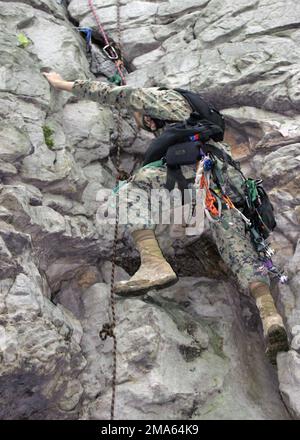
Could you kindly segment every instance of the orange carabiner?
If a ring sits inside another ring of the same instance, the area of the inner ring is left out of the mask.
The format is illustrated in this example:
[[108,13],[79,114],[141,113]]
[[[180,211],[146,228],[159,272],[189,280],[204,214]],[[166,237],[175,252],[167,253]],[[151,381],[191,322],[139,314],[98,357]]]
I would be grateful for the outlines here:
[[223,195],[222,197],[225,202],[229,208],[230,209],[234,209],[235,207],[235,206],[231,200],[227,195]]

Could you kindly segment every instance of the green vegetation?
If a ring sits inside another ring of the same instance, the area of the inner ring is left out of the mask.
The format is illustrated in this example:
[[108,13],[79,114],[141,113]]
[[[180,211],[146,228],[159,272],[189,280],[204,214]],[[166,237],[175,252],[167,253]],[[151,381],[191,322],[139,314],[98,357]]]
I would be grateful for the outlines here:
[[19,46],[23,48],[25,48],[31,43],[29,39],[27,38],[25,34],[21,33],[17,35],[18,43]]
[[52,136],[54,132],[49,126],[45,125],[43,126],[43,130],[44,138],[45,142],[49,149],[52,149],[54,146],[54,141]]

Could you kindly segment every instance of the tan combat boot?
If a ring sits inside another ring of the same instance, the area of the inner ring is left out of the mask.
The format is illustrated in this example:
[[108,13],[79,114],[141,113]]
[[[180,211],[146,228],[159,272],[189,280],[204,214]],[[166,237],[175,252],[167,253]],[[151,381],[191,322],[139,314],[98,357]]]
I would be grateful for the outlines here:
[[164,258],[156,239],[153,230],[146,230],[134,231],[133,237],[141,257],[141,265],[138,271],[127,281],[122,281],[115,284],[115,293],[122,296],[131,295],[137,296],[146,293],[149,289],[166,287],[177,282],[177,276],[169,264]]
[[255,299],[256,303],[262,322],[265,342],[266,344],[266,354],[272,364],[276,364],[277,353],[284,351],[288,351],[289,348],[288,343],[287,335],[282,318],[277,311],[269,287],[264,283],[256,283],[254,287],[250,288],[251,292]]

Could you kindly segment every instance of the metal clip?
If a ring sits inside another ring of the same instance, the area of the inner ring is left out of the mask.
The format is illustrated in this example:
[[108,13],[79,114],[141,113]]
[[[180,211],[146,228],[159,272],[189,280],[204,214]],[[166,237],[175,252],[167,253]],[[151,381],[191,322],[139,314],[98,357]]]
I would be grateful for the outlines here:
[[[104,52],[109,59],[113,60],[117,60],[119,58],[117,53],[114,47],[109,44],[105,46],[104,45],[103,50]],[[111,51],[112,55],[108,52]]]

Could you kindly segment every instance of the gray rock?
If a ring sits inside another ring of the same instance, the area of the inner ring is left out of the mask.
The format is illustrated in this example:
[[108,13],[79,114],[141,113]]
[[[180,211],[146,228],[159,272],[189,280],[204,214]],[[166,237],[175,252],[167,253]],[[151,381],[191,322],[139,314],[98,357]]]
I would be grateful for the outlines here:
[[95,44],[91,43],[90,45],[89,52],[87,52],[87,58],[90,64],[90,71],[97,77],[103,75],[108,78],[112,77],[116,71],[116,67],[114,62],[108,58],[99,46]]
[[[196,278],[182,279],[174,288],[162,290],[159,295],[154,291],[142,299],[128,299],[117,301],[118,318],[118,357],[119,361],[116,412],[119,418],[160,419],[162,404],[164,408],[164,418],[176,420],[185,417],[192,419],[259,419],[288,418],[284,408],[281,403],[279,394],[274,387],[275,381],[264,358],[261,342],[256,332],[244,326],[240,313],[235,314],[233,304],[239,300],[232,297],[229,286],[224,283],[218,286],[211,280]],[[90,368],[85,387],[94,399],[91,405],[86,400],[82,417],[96,419],[109,417],[107,409],[110,397],[110,389],[105,390],[103,381],[92,379],[102,370],[109,381],[111,370],[110,363],[111,341],[99,345],[97,331],[91,323],[95,319],[101,326],[106,320],[105,310],[108,304],[108,292],[98,283],[85,294],[86,323],[84,344],[88,347],[85,352]],[[101,396],[95,399],[96,391],[101,392]],[[99,356],[103,349],[106,356]],[[98,346],[97,355],[94,349]]]
[[[276,211],[278,227],[271,241],[277,251],[276,261],[285,267],[291,282],[274,290],[278,307],[285,320],[291,341],[291,351],[278,357],[278,375],[266,362],[259,321],[253,301],[247,296],[238,296],[237,289],[227,281],[228,268],[224,267],[207,236],[179,240],[170,235],[170,228],[164,226],[157,229],[161,247],[182,277],[176,286],[138,298],[117,299],[118,376],[116,414],[120,418],[160,419],[162,406],[166,419],[280,419],[299,418],[299,332],[300,312],[299,289],[299,141],[299,66],[300,60],[299,1],[240,0],[236,1],[202,0],[152,2],[132,0],[121,5],[123,55],[131,72],[127,77],[128,84],[134,87],[156,85],[186,87],[200,92],[227,113],[227,141],[232,144],[234,157],[241,160],[244,172],[253,177],[263,177]],[[100,197],[104,188],[111,192],[116,178],[116,113],[93,102],[81,101],[65,92],[53,91],[41,73],[42,68],[55,69],[67,79],[109,77],[115,70],[114,63],[105,59],[99,44],[99,32],[87,2],[73,0],[60,4],[55,0],[25,0],[21,2],[2,1],[0,9],[1,52],[0,71],[1,142],[0,151],[0,357],[0,419],[25,419],[98,419],[109,418],[112,340],[99,340],[99,331],[109,319],[108,313],[114,226],[100,223],[108,204]],[[124,119],[120,168],[129,173],[140,164],[153,136],[138,131],[132,119],[123,111]],[[129,236],[121,226],[117,248],[116,280],[129,278],[139,264],[138,255]],[[117,41],[115,0],[106,0],[94,4],[110,39]],[[86,53],[85,42],[74,27],[74,20],[81,26],[91,26],[95,32],[92,61]],[[23,48],[17,40],[22,32],[30,43]],[[52,130],[52,143],[44,137],[45,126]],[[283,407],[279,391],[290,413]]]
[[44,143],[44,137],[42,128],[45,124],[46,112],[33,103],[24,101],[20,95],[17,99],[14,94],[8,93],[0,93],[0,97],[3,114],[5,118],[5,122],[10,124],[19,130],[27,134],[31,143],[33,146],[34,150]]
[[28,155],[32,152],[32,146],[29,138],[27,133],[25,133],[16,127],[12,125],[5,123],[1,123],[0,128],[0,159],[9,162],[14,162],[23,158]]
[[300,386],[299,374],[300,356],[293,349],[286,354],[280,354],[278,357],[278,370],[280,385],[280,390],[282,394],[284,400],[287,406],[290,410],[294,417],[299,420],[300,408],[299,396]]
[[[297,144],[289,146],[283,147],[274,152],[273,152],[266,156],[264,165],[261,171],[263,178],[271,180],[272,178],[278,184],[282,184],[285,180],[288,181],[295,179],[298,174],[300,165],[300,144]],[[254,157],[254,165],[256,163]]]
[[[158,5],[150,2],[138,1],[131,1],[121,7],[122,18],[124,25],[131,27],[138,25],[144,22],[151,23],[155,22],[155,18],[158,10]],[[72,0],[69,5],[68,10],[72,17],[79,21],[81,26],[91,26],[95,25],[94,19],[91,13],[88,5],[83,3],[78,0]],[[109,0],[108,2],[102,2],[100,6],[96,4],[96,9],[101,16],[101,21],[106,30],[111,30],[115,28],[116,7],[114,3]]]
[[24,181],[36,184],[38,187],[45,188],[55,194],[65,193],[74,198],[80,198],[81,193],[87,182],[81,169],[74,159],[74,158],[66,149],[58,151],[51,151],[47,146],[41,146],[36,152],[29,157],[24,159],[22,164],[20,173]]
[[289,284],[280,287],[280,301],[284,310],[285,315],[287,319],[287,324],[291,337],[290,351],[286,354],[281,354],[278,358],[278,372],[280,384],[280,389],[284,400],[286,404],[295,418],[299,419],[300,415],[299,410],[299,393],[300,389],[299,370],[300,359],[299,354],[299,338],[300,328],[299,324],[300,314],[299,277],[299,265],[300,247],[298,242],[294,256],[289,261],[286,266],[290,279]]
[[146,53],[157,49],[160,45],[153,34],[151,27],[145,26],[139,26],[139,27],[128,29],[126,32],[126,36],[124,42],[124,49],[126,52],[126,60],[130,62],[137,57],[141,56]]
[[[8,34],[6,34],[3,39],[3,43],[1,46],[1,66],[0,89],[3,92],[8,92],[18,96],[25,100],[35,102],[44,107],[49,103],[50,97],[49,88],[45,80],[41,75],[39,70],[37,58],[33,56],[27,51],[17,46],[17,41],[16,36],[13,37]],[[11,69],[11,66],[18,66],[18,69]],[[34,89],[32,86],[34,84]]]
[[[5,311],[1,311],[1,321],[6,324],[0,326],[0,343],[1,359],[0,380],[2,392],[1,418],[7,419],[24,418],[41,418],[43,413],[42,407],[51,406],[52,410],[43,416],[48,417],[64,418],[62,409],[66,410],[65,406],[61,405],[61,391],[65,389],[66,395],[70,395],[70,389],[73,389],[72,399],[73,404],[78,401],[82,393],[80,386],[74,391],[76,379],[72,378],[72,372],[79,372],[85,367],[85,361],[81,354],[79,344],[82,332],[79,322],[74,319],[61,307],[56,307],[45,298],[40,286],[31,278],[24,274],[19,274],[15,280],[7,280],[1,281],[1,302],[5,299],[6,307]],[[10,406],[3,404],[11,400],[15,402]],[[31,392],[25,396],[24,387]],[[70,410],[71,402],[69,402],[68,410]],[[37,393],[37,383],[39,388]]]
[[159,5],[158,12],[159,22],[163,24],[167,22],[171,22],[183,15],[188,15],[195,10],[201,9],[208,4],[207,0],[188,0],[183,3],[179,0],[169,0]]
[[85,209],[85,215],[91,217],[89,216],[95,215],[99,207],[99,203],[97,195],[103,188],[104,187],[100,184],[96,182],[92,182],[88,184],[83,193],[82,199],[84,203]]
[[293,339],[291,343],[291,348],[297,352],[299,353],[300,351],[300,336],[298,333]]
[[105,168],[104,168],[100,163],[96,162],[92,164],[84,167],[83,171],[85,176],[88,180],[90,182],[94,182],[99,184],[103,187],[111,188],[114,186],[115,182],[115,177]]
[[48,16],[41,15],[35,22],[32,27],[26,27],[26,33],[33,42],[34,46],[34,50],[41,62],[41,67],[49,67],[61,73],[66,78],[75,79],[84,74],[88,75],[89,70],[87,61],[84,52],[79,44],[73,44],[76,39],[80,41],[76,31],[71,29],[69,24],[54,19],[50,20]]
[[[86,101],[74,104],[69,104],[64,108],[63,119],[63,128],[66,135],[68,144],[75,149],[74,154],[76,159],[84,166],[94,160],[106,158],[109,154],[112,147],[110,143],[110,138],[114,128],[114,123],[110,110],[102,108],[96,103]],[[95,150],[91,151],[87,155],[87,150]]]

